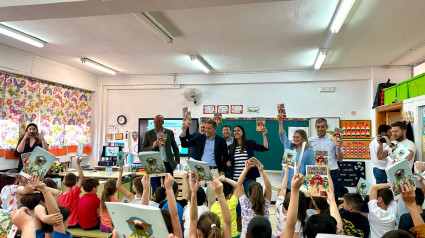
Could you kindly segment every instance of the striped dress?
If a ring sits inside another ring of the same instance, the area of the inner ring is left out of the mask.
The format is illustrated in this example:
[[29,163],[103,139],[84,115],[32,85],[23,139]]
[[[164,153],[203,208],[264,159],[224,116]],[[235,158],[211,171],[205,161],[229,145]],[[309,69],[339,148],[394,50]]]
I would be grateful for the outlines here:
[[238,180],[238,179],[240,176],[245,167],[245,161],[248,160],[248,155],[246,151],[245,149],[245,151],[241,153],[241,146],[239,145],[235,148],[234,163],[233,176],[233,180]]

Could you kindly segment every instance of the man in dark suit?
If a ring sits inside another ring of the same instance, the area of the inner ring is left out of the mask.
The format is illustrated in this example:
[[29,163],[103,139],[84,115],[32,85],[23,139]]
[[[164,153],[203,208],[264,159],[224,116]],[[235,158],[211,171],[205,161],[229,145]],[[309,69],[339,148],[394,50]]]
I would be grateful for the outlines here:
[[[173,131],[163,128],[164,118],[161,114],[154,117],[154,129],[150,130],[144,134],[144,139],[142,145],[142,151],[159,151],[164,162],[167,172],[172,175],[175,168],[180,162],[179,149],[175,140]],[[152,191],[153,194],[156,190],[156,188],[161,186],[161,177],[155,177],[151,179]],[[164,145],[160,145],[158,141],[160,134],[166,134],[167,136],[165,140]]]
[[[211,170],[212,174],[216,177],[220,175],[224,175],[225,169],[226,169],[225,165],[229,159],[226,141],[223,137],[216,135],[216,122],[213,120],[208,120],[205,124],[205,134],[199,134],[192,139],[188,139],[186,134],[181,134],[180,138],[182,147],[187,148],[192,146],[193,154],[193,159],[201,161],[207,162]],[[207,193],[209,206],[215,201],[215,197],[209,185],[208,187]],[[182,131],[185,133],[188,125],[185,122],[182,126]]]

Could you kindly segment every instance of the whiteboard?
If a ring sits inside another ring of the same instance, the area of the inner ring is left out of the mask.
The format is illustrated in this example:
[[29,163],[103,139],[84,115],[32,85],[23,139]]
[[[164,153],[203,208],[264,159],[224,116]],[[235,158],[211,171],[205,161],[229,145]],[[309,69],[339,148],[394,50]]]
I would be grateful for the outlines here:
[[[331,130],[332,132],[335,128],[339,128],[340,126],[340,117],[321,117],[327,120],[328,127],[327,131],[329,135]],[[310,136],[313,136],[317,134],[316,132],[315,125],[317,119],[322,118],[320,117],[314,117],[310,118]]]

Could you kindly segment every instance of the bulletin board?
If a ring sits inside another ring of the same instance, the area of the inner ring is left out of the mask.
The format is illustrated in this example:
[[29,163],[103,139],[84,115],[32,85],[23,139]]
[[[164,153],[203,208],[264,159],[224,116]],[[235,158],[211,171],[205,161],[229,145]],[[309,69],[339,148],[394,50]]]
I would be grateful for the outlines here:
[[338,183],[339,181],[340,186],[349,187],[356,187],[360,178],[366,179],[365,171],[366,165],[365,167],[365,162],[357,161],[344,161],[342,162],[338,162],[339,170]]
[[371,139],[371,121],[369,120],[341,120],[340,127],[340,128],[344,130],[344,135],[343,139]]
[[369,145],[371,141],[348,140],[344,140],[343,142],[342,140],[342,147],[344,151],[344,158],[351,159],[368,159],[370,158],[370,154]]

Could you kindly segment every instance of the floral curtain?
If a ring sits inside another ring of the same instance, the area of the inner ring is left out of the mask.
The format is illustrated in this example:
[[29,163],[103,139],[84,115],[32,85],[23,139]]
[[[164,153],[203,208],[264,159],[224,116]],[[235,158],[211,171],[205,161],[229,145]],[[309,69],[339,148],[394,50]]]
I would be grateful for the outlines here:
[[91,92],[45,81],[23,76],[0,71],[0,111],[1,115],[0,126],[1,131],[0,142],[0,148],[5,149],[13,149],[16,147],[19,137],[24,131],[27,124],[32,122],[36,123],[39,127],[40,132],[44,134],[45,138],[51,149],[65,148],[69,145],[78,145],[78,142],[82,142],[90,146],[91,138],[90,132]]

